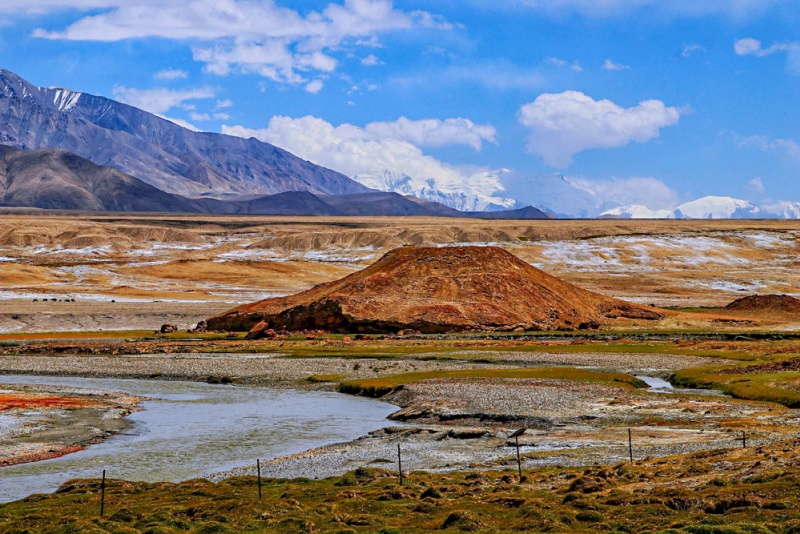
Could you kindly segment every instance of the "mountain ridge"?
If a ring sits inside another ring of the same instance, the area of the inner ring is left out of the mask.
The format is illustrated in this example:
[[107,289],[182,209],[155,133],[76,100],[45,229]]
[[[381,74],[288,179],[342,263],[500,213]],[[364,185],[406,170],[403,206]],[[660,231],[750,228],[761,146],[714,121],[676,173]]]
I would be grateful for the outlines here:
[[138,179],[111,168],[98,165],[86,159],[62,149],[45,149],[26,151],[0,144],[0,207],[8,207],[96,211],[170,212],[246,215],[341,216],[421,216],[489,218],[546,218],[546,215],[532,208],[503,212],[475,213],[461,212],[443,205],[393,193],[371,192],[348,195],[316,195],[307,191],[290,191],[270,195],[254,196],[223,200],[212,198],[189,198],[167,193]]
[[290,191],[307,191],[320,194],[344,194],[369,192],[368,188],[338,172],[318,166],[297,157],[284,150],[254,138],[246,139],[209,132],[194,132],[148,112],[104,97],[57,87],[43,88],[34,85],[8,70],[0,69],[0,143],[26,150],[60,148],[88,159],[99,165],[112,167],[169,193],[190,197],[206,195],[222,198],[232,195],[255,194],[266,195]]

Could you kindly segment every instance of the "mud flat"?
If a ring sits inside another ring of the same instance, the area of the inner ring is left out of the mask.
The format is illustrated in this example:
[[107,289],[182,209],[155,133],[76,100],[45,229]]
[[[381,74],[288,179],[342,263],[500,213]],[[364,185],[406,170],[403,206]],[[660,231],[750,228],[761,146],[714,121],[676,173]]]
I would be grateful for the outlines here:
[[55,458],[82,450],[130,428],[131,424],[126,417],[137,410],[142,399],[135,396],[105,391],[52,386],[34,385],[3,384],[3,377],[0,378],[0,467]]

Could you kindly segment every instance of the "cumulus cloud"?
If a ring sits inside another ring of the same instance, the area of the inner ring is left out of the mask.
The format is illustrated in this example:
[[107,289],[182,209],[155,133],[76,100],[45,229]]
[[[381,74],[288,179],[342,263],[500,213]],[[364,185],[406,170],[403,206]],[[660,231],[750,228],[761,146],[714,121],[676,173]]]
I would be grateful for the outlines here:
[[111,90],[115,99],[141,109],[158,114],[165,113],[174,107],[181,106],[185,101],[215,98],[216,94],[215,90],[209,87],[184,90],[177,90],[166,88],[138,89],[117,85]]
[[332,3],[320,11],[313,11],[304,15],[295,10],[279,6],[272,0],[256,2],[249,0],[141,0],[134,2],[115,0],[44,2],[43,6],[58,3],[84,9],[100,6],[110,8],[100,13],[85,16],[61,31],[36,30],[33,35],[41,38],[92,41],[112,41],[152,37],[192,41],[194,60],[204,63],[206,72],[222,75],[238,72],[254,73],[279,82],[306,85],[308,81],[305,72],[332,72],[338,63],[331,53],[346,42],[355,46],[374,46],[376,34],[419,28],[451,29],[451,25],[436,15],[423,11],[405,11],[394,8],[391,0],[344,0],[343,4]]
[[505,206],[514,205],[512,200],[490,197],[503,190],[499,173],[484,169],[465,169],[449,165],[426,154],[406,138],[415,138],[423,143],[445,144],[446,131],[451,131],[450,143],[477,143],[475,135],[485,137],[489,132],[474,133],[474,124],[463,119],[420,121],[402,120],[396,125],[389,123],[374,123],[362,128],[347,123],[336,126],[313,116],[294,118],[278,116],[272,118],[266,129],[250,129],[240,126],[223,126],[222,133],[248,138],[253,137],[278,146],[314,163],[328,167],[360,180],[370,186],[406,192],[433,192],[458,201],[450,204],[469,209],[482,209],[492,203]]
[[186,71],[178,69],[164,69],[154,74],[153,78],[160,80],[174,80],[185,79],[188,77],[188,73]]
[[476,150],[480,150],[484,141],[496,143],[496,129],[489,125],[478,125],[468,119],[460,118],[412,120],[402,116],[398,120],[390,122],[374,122],[367,125],[363,130],[368,134],[376,138],[389,138],[407,141],[417,146],[437,147],[460,144],[469,146]]
[[312,94],[317,94],[322,90],[324,86],[324,81],[317,79],[315,79],[306,84],[304,88],[305,91]]
[[760,40],[752,38],[745,38],[734,41],[734,50],[737,55],[742,56],[750,55],[758,57],[764,57],[778,53],[787,53],[789,70],[800,75],[800,42],[790,42],[776,43],[768,47],[763,47]]
[[674,107],[667,107],[661,100],[649,100],[641,102],[636,107],[624,108],[608,100],[596,101],[581,92],[568,91],[558,94],[542,94],[535,101],[525,105],[519,110],[518,121],[532,131],[527,145],[529,151],[542,157],[547,164],[556,167],[565,167],[570,164],[574,155],[587,149],[621,147],[633,141],[642,143],[658,137],[661,129],[678,123],[682,111]]

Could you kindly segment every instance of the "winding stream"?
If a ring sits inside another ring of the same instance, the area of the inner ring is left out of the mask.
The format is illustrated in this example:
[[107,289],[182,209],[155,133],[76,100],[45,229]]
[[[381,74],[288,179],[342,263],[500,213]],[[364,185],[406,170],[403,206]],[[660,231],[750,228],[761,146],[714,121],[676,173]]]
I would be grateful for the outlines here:
[[349,441],[386,425],[386,417],[396,410],[395,406],[373,400],[334,393],[215,385],[191,382],[27,376],[0,376],[0,383],[56,385],[121,392],[150,398],[142,404],[143,410],[128,417],[134,424],[130,430],[80,452],[51,460],[0,468],[0,502],[12,501],[34,493],[51,492],[70,478],[98,478],[106,468],[108,477],[142,481],[180,481],[254,462],[256,458],[268,459],[336,442]]

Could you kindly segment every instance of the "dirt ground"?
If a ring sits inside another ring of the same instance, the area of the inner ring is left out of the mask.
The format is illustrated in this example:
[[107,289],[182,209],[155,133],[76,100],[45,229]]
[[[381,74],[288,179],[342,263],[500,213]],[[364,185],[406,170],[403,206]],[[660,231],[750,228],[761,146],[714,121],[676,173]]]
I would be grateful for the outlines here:
[[[50,329],[55,325],[44,319],[17,318],[13,316],[58,314],[66,308],[64,300],[75,300],[77,314],[92,317],[84,326],[76,316],[62,315],[69,329],[118,329],[121,303],[139,326],[141,314],[170,315],[173,320],[191,322],[205,313],[183,315],[179,302],[221,310],[272,296],[294,293],[343,276],[372,263],[391,248],[414,245],[495,244],[555,276],[602,294],[659,306],[721,306],[738,297],[753,293],[797,294],[800,283],[800,229],[793,221],[773,220],[764,221],[698,220],[679,221],[565,220],[499,221],[429,218],[344,218],[30,215],[22,216],[5,213],[0,220],[0,303],[0,332]],[[113,304],[118,306],[94,309],[100,303]],[[23,303],[37,304],[41,306],[27,309]]]

